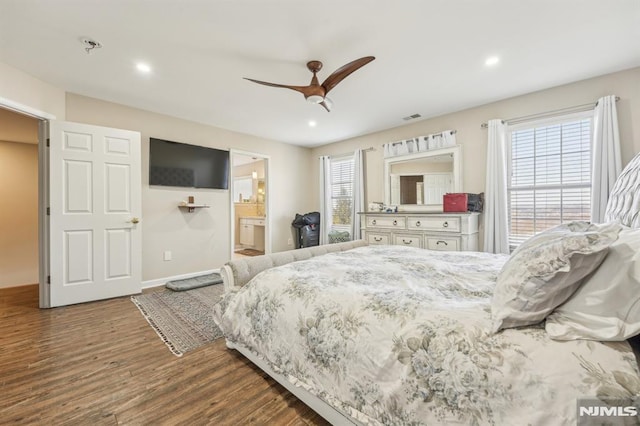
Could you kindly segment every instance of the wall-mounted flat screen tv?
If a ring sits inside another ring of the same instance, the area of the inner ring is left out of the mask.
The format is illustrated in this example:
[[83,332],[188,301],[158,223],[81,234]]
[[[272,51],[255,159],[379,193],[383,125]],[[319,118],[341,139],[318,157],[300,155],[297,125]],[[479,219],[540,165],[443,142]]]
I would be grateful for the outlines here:
[[150,137],[149,184],[167,186],[201,188],[228,189],[229,163],[229,151],[175,142]]

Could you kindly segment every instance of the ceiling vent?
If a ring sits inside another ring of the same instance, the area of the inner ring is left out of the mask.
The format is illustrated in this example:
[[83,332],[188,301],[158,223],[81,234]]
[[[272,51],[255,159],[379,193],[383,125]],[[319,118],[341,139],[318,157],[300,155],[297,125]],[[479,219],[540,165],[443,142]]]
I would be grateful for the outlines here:
[[409,116],[403,117],[404,122],[405,121],[408,121],[422,117],[421,116],[421,115],[416,113]]

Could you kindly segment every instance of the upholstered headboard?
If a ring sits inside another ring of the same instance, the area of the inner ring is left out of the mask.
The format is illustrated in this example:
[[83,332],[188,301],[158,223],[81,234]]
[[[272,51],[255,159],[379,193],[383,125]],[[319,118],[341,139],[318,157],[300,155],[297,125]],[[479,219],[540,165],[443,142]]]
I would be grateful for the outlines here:
[[246,284],[256,275],[264,270],[296,261],[309,259],[309,258],[337,251],[343,251],[367,245],[367,241],[362,240],[316,246],[253,257],[234,260],[228,262],[222,267],[220,272],[224,283],[225,292],[236,290]]
[[639,152],[624,169],[616,181],[610,195],[605,213],[605,222],[617,221],[628,227],[635,228],[640,228],[640,154]]

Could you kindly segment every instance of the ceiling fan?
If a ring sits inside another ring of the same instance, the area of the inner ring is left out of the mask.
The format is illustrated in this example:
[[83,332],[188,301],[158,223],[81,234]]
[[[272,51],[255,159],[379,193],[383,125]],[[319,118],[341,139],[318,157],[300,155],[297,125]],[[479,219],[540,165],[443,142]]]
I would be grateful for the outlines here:
[[307,67],[313,74],[311,82],[308,86],[300,86],[286,85],[266,82],[248,78],[244,79],[263,85],[290,89],[302,93],[307,101],[313,103],[322,105],[329,113],[332,105],[331,100],[326,96],[331,90],[345,78],[357,70],[375,59],[373,56],[367,56],[355,60],[341,67],[335,71],[320,84],[315,74],[321,70],[323,65],[320,61],[315,60],[307,62]]

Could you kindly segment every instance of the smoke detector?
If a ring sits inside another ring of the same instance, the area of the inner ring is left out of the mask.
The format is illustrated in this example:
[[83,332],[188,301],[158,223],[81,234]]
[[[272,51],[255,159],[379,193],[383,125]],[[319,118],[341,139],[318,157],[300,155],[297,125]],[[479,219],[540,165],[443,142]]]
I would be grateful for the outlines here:
[[81,41],[84,44],[86,53],[89,54],[95,49],[97,49],[102,48],[102,44],[99,42],[93,39],[89,38],[82,38]]

